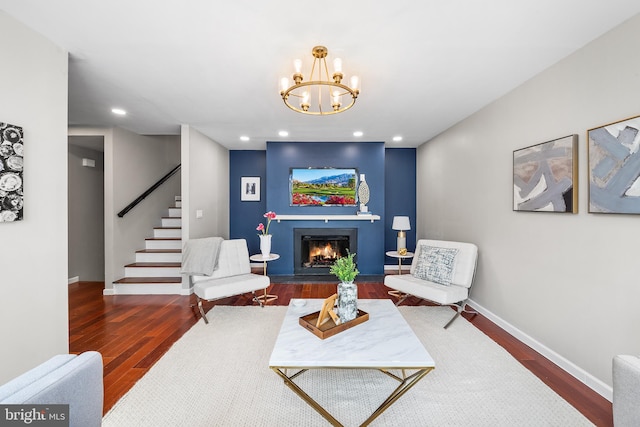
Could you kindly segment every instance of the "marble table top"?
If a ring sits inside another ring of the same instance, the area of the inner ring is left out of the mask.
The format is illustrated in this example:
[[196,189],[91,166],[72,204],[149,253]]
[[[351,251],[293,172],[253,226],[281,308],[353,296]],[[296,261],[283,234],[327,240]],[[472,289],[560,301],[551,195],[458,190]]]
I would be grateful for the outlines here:
[[269,367],[300,368],[418,368],[436,367],[434,361],[390,299],[358,300],[358,309],[369,313],[369,320],[323,340],[298,324],[300,317],[320,310],[323,299],[305,299],[304,305],[298,306],[301,300],[292,300],[288,309],[269,361]]

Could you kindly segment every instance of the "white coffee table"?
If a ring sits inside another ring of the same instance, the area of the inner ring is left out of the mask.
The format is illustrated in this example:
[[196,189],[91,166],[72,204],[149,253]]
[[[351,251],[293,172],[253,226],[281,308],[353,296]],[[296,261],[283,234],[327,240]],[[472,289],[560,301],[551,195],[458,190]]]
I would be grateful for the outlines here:
[[[323,340],[298,324],[300,317],[320,310],[323,300],[319,299],[308,299],[302,308],[290,304],[270,358],[269,367],[277,373],[292,390],[330,422],[333,426],[341,426],[340,422],[315,401],[294,382],[294,378],[309,369],[338,368],[361,369],[375,369],[395,379],[401,383],[362,425],[368,425],[435,367],[434,361],[390,299],[358,300],[358,308],[369,313],[369,319],[363,323]],[[390,371],[400,371],[396,375]],[[288,370],[296,371],[289,375]]]

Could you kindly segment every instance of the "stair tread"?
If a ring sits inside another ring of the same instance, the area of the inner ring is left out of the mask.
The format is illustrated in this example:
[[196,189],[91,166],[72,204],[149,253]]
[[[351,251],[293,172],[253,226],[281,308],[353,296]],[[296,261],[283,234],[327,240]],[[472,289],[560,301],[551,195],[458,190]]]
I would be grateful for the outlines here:
[[142,284],[165,283],[175,283],[177,284],[182,282],[182,277],[126,277],[113,282],[117,284]]
[[142,249],[144,250],[139,250],[135,252],[138,253],[152,253],[156,254],[169,253],[180,253],[183,251],[180,249]]
[[182,266],[180,262],[136,262],[134,263],[128,264],[124,267],[160,267],[158,268],[168,267],[173,268]]
[[154,230],[159,230],[176,229],[181,229],[181,227],[169,226],[171,227],[165,227],[159,226],[161,227],[154,227]]

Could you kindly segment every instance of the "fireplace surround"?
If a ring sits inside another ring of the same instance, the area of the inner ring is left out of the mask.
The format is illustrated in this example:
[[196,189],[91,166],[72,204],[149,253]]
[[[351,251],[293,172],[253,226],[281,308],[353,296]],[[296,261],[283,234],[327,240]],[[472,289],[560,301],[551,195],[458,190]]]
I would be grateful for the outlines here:
[[346,256],[348,252],[357,253],[357,228],[294,228],[294,275],[326,275],[330,274],[330,268],[334,261],[339,257]]

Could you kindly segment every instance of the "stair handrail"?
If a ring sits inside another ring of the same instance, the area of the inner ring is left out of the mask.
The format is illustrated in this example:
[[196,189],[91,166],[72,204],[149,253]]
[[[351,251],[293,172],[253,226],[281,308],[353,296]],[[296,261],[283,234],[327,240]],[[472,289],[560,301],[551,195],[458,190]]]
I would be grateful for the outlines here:
[[170,178],[181,168],[181,164],[179,164],[149,188],[118,213],[117,216],[121,218],[137,205],[144,199],[159,187],[166,181]]

